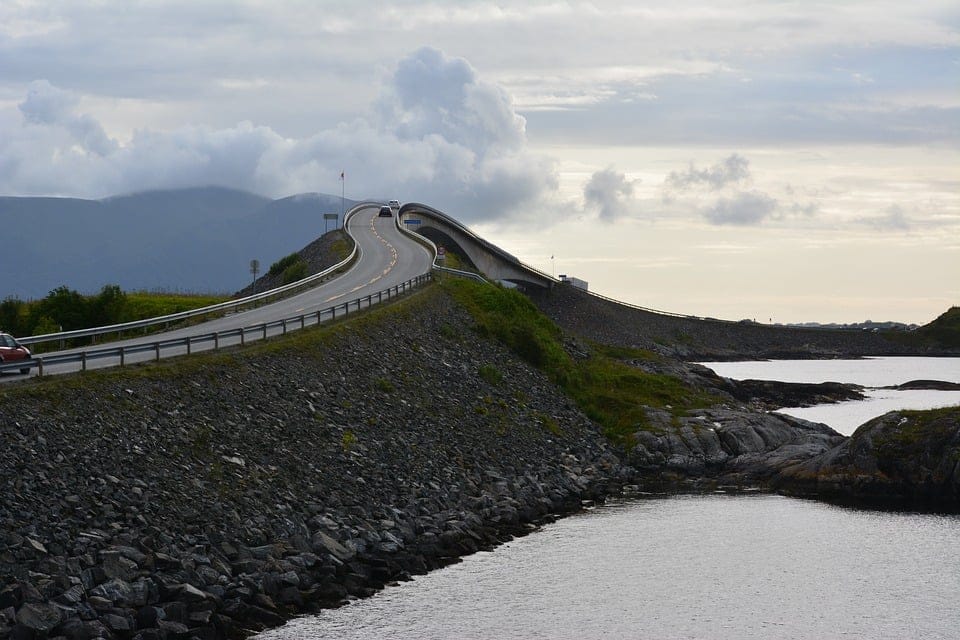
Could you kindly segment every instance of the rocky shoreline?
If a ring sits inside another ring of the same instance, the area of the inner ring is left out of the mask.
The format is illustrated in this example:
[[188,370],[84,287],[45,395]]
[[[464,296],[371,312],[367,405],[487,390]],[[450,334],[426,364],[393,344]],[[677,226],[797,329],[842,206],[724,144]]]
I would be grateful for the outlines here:
[[323,333],[307,332],[280,342],[219,355],[130,369],[12,385],[0,392],[0,428],[5,446],[0,455],[0,639],[106,637],[148,640],[236,638],[279,624],[292,615],[335,605],[527,532],[543,521],[615,492],[631,475],[593,424],[538,372],[493,343],[473,335],[469,316],[436,288]]
[[[439,286],[324,330],[310,330],[244,349],[144,366],[8,385],[0,393],[0,640],[89,639],[171,640],[241,638],[297,615],[340,604],[536,529],[540,524],[618,493],[622,488],[695,490],[720,486],[771,488],[796,495],[843,499],[942,497],[947,509],[960,505],[960,409],[925,418],[893,416],[848,438],[824,426],[771,412],[772,408],[862,397],[856,385],[803,385],[726,379],[699,365],[684,362],[660,341],[656,357],[639,357],[627,363],[644,372],[667,376],[715,399],[715,404],[679,414],[669,406],[645,407],[646,420],[625,450],[616,449],[556,385],[475,326],[474,319]],[[569,335],[565,347],[576,358],[589,358],[588,348]],[[624,335],[597,330],[597,341],[615,345]]]

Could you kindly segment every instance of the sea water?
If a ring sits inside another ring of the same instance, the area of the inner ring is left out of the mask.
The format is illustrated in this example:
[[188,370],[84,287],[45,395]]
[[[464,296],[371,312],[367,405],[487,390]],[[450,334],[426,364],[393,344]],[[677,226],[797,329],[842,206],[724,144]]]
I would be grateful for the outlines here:
[[915,390],[905,391],[880,388],[897,385],[914,380],[937,380],[947,382],[960,383],[960,358],[881,357],[852,360],[783,360],[736,362],[701,362],[721,376],[741,380],[745,379],[774,380],[786,382],[820,383],[829,381],[859,384],[865,386],[866,399],[806,407],[785,407],[777,411],[793,416],[826,424],[842,434],[849,435],[860,425],[872,418],[898,409],[930,409],[960,405],[960,391]]
[[382,638],[403,639],[578,639],[607,638],[808,639],[957,638],[960,633],[960,516],[861,511],[787,497],[706,495],[624,500],[561,520],[491,551],[474,554],[461,562],[337,609],[292,621],[282,628],[259,635],[261,640],[354,639]]

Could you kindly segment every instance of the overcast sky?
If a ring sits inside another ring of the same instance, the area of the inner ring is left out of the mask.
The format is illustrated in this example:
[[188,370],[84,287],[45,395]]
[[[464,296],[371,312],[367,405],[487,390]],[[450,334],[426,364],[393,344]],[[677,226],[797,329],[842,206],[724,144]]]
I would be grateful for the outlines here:
[[348,198],[380,197],[425,202],[446,211],[536,267],[584,278],[595,291],[637,304],[678,312],[766,322],[892,320],[924,323],[960,300],[960,6],[954,1],[499,2],[312,1],[52,2],[17,0],[0,2],[0,194],[100,197],[158,188],[216,184],[278,197],[309,191],[339,194],[342,169]]

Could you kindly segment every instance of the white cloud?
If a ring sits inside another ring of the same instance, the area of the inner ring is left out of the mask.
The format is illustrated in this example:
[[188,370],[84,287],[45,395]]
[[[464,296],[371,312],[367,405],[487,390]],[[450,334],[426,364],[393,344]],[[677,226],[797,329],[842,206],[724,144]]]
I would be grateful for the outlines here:
[[523,206],[552,195],[557,186],[553,161],[526,151],[525,120],[515,112],[508,95],[496,85],[483,81],[465,59],[450,57],[437,49],[423,48],[402,59],[389,77],[372,116],[338,124],[302,138],[283,137],[270,127],[244,122],[231,127],[183,126],[164,131],[138,129],[126,143],[111,139],[93,117],[80,111],[81,97],[42,80],[31,84],[26,99],[19,104],[22,126],[4,133],[0,150],[0,193],[97,197],[154,188],[171,188],[209,184],[251,190],[275,197],[303,191],[338,191],[339,171],[346,170],[351,197],[384,197],[399,194],[449,208],[465,220],[501,218],[515,213]]

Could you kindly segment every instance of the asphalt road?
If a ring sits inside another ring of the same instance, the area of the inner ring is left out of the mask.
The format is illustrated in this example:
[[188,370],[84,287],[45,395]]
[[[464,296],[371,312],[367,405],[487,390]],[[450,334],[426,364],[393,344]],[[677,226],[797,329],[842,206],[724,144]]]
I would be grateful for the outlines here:
[[[348,222],[348,231],[358,244],[360,257],[348,271],[333,279],[294,296],[239,313],[234,313],[185,328],[100,345],[40,354],[41,359],[62,354],[74,354],[95,349],[143,346],[246,327],[244,341],[249,342],[263,338],[264,332],[256,326],[307,314],[302,326],[316,324],[319,311],[372,295],[374,304],[388,295],[376,295],[430,270],[432,258],[427,249],[398,230],[395,218],[378,217],[379,206],[370,205],[357,212]],[[79,371],[83,365],[78,362],[45,364],[43,375],[61,374]],[[86,369],[120,366],[120,355],[87,359]],[[124,364],[157,359],[156,350],[124,354]],[[187,346],[161,347],[159,357],[164,358],[187,354]],[[198,340],[191,345],[190,352],[214,349],[214,340]],[[240,336],[218,339],[218,347],[240,344]],[[28,377],[7,371],[0,378],[0,382],[9,382]],[[285,331],[281,326],[266,330],[268,337]],[[300,328],[301,322],[288,322],[288,331]],[[319,320],[326,321],[332,313],[322,313]],[[336,313],[341,316],[344,311],[342,305]],[[35,367],[29,375],[38,375]],[[350,305],[350,311],[356,310],[356,305]]]

